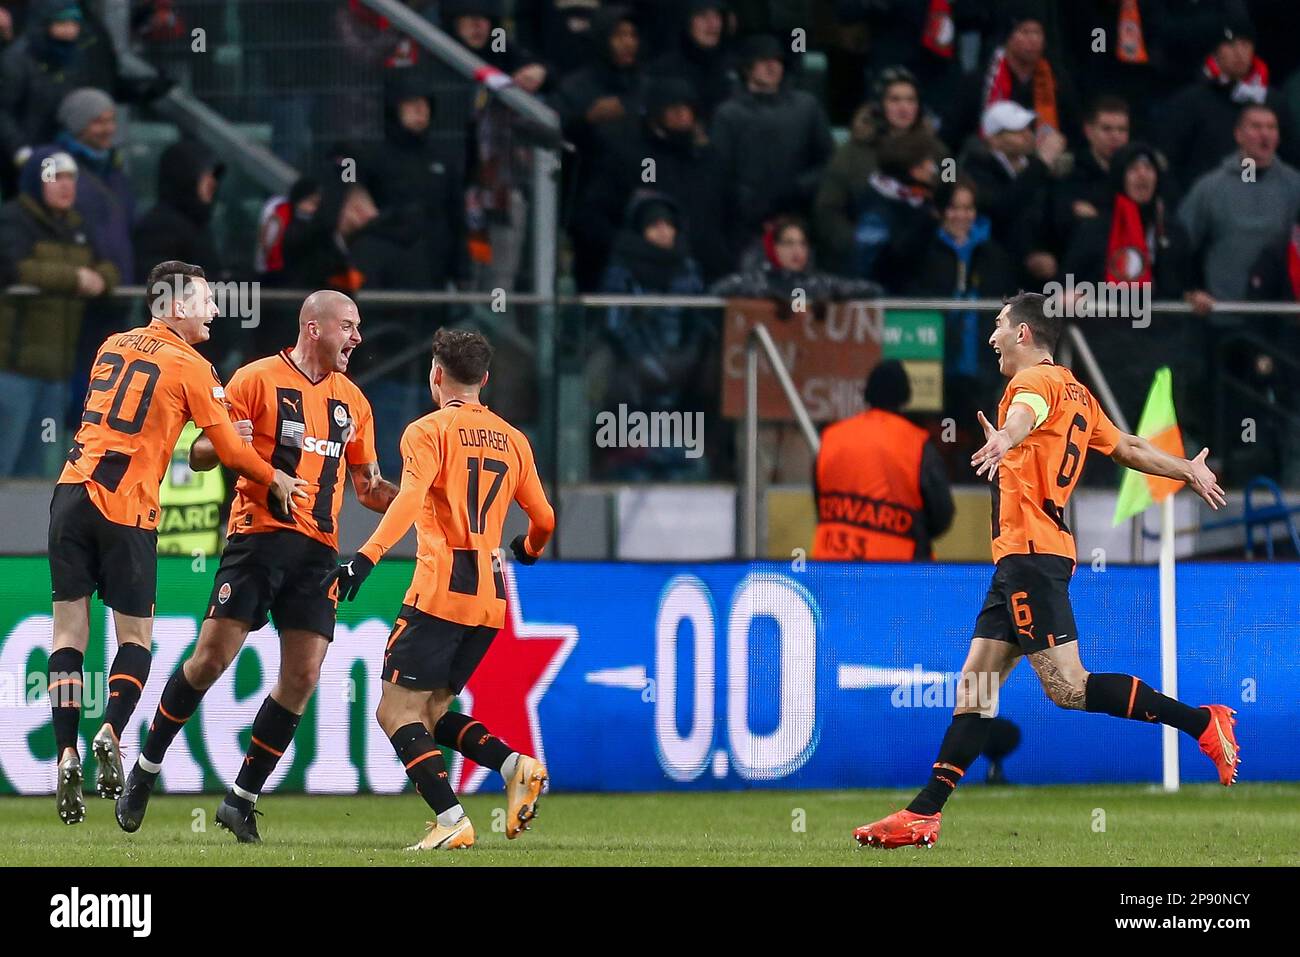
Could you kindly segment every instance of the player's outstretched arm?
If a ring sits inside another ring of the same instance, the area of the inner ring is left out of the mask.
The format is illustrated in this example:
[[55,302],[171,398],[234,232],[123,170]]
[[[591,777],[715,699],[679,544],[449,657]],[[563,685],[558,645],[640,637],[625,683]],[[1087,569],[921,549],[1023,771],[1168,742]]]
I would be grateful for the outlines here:
[[529,530],[527,534],[518,536],[512,541],[510,547],[517,561],[528,566],[535,563],[552,536],[555,528],[555,513],[546,496],[529,449],[529,467],[525,477],[516,490],[515,499],[529,519]]
[[1021,401],[1013,401],[1008,409],[1003,427],[995,429],[981,411],[976,414],[986,436],[986,443],[972,456],[971,463],[976,469],[977,476],[986,474],[989,481],[993,481],[999,464],[1008,452],[1024,441],[1035,425],[1035,412],[1029,405]]
[[1226,504],[1225,492],[1218,484],[1215,474],[1205,464],[1209,449],[1204,447],[1194,459],[1187,459],[1167,453],[1157,448],[1145,439],[1135,435],[1123,434],[1110,457],[1118,464],[1144,473],[1183,481],[1212,508],[1217,509]]
[[[213,470],[220,464],[220,460],[210,439],[202,434],[192,443],[189,454],[189,465],[192,471],[199,472]],[[253,435],[253,426],[251,421],[245,419],[233,422],[236,431],[246,443],[251,444]]]
[[399,494],[398,486],[382,477],[378,462],[368,463],[349,466],[349,472],[357,499],[366,508],[379,513],[385,513]]
[[204,428],[204,435],[210,442],[217,457],[222,464],[255,483],[268,486],[270,495],[281,505],[286,513],[292,512],[294,497],[306,498],[305,480],[288,474],[276,468],[258,456],[251,445],[245,443],[231,422],[226,420]]

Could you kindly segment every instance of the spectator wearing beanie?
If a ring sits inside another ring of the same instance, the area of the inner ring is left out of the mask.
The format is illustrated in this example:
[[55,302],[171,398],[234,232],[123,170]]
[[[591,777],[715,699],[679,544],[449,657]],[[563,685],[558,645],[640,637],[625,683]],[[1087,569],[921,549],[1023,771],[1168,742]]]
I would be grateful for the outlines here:
[[878,168],[880,151],[890,139],[909,133],[921,134],[930,140],[929,154],[936,159],[949,156],[947,146],[933,133],[933,124],[923,111],[917,80],[906,69],[895,67],[884,71],[880,76],[873,99],[859,108],[854,116],[849,140],[836,150],[820,182],[814,204],[814,222],[821,259],[835,268],[847,269],[852,257],[853,239],[859,205],[869,188],[871,175]]
[[911,385],[901,361],[887,359],[873,369],[863,390],[868,409],[825,428],[813,473],[814,502],[819,517],[812,551],[813,559],[848,561],[922,561],[933,559],[932,541],[950,528],[955,512],[950,484],[940,454],[925,430],[907,420],[899,412],[911,399]]
[[[716,392],[709,403],[704,397],[716,379],[717,317],[706,311],[669,306],[646,309],[611,308],[607,313],[601,344],[588,370],[593,384],[604,382],[603,394],[595,396],[603,408],[616,408],[621,404],[638,411],[682,411],[716,406]],[[652,192],[635,196],[628,207],[626,227],[619,233],[601,291],[619,295],[694,295],[703,293],[703,283],[680,230],[681,214],[671,197]],[[686,459],[676,449],[598,450],[598,471],[607,477],[620,479],[684,477],[703,468],[703,462]]]
[[1274,88],[1268,66],[1255,54],[1254,33],[1248,18],[1239,18],[1225,28],[1215,49],[1205,60],[1200,78],[1176,94],[1163,112],[1164,122],[1159,131],[1159,144],[1180,180],[1179,186],[1185,191],[1198,178],[1221,163],[1224,157],[1235,151],[1235,128],[1238,114],[1246,105],[1265,105],[1278,116],[1284,158],[1294,160],[1291,150],[1300,150],[1300,146],[1289,128],[1288,113],[1280,93]]
[[781,43],[774,36],[758,35],[745,39],[740,64],[744,87],[717,109],[709,134],[718,151],[727,192],[727,219],[733,226],[733,249],[741,250],[761,235],[765,224],[778,215],[808,215],[819,182],[834,147],[826,114],[817,99],[804,91],[791,89],[784,84],[785,68]]
[[[695,111],[696,97],[687,80],[656,76],[647,86],[645,113],[601,130],[594,155],[596,166],[572,218],[576,278],[582,291],[596,289],[632,194],[637,186],[649,186],[673,200],[684,215],[679,228],[701,267],[706,282],[714,281],[734,269],[735,259],[730,255],[723,204],[723,181],[716,149],[700,136]],[[653,163],[654,183],[643,183],[647,159]]]
[[546,64],[553,81],[557,82],[576,70],[587,65],[594,55],[591,43],[593,18],[601,7],[601,0],[515,0],[513,18],[519,42],[523,48],[533,51]]
[[18,283],[34,286],[40,291],[35,297],[0,297],[0,414],[5,426],[0,432],[0,478],[15,475],[49,476],[65,450],[62,446],[41,441],[42,421],[51,417],[62,427],[71,392],[70,387],[86,301],[110,291],[120,279],[115,266],[97,253],[74,206],[78,170],[75,160],[64,151],[37,150],[21,171],[19,196],[0,207],[0,287]]
[[132,242],[132,229],[135,217],[135,194],[114,143],[117,129],[115,102],[107,93],[95,88],[82,88],[69,93],[59,106],[57,116],[62,129],[55,142],[74,157],[79,167],[76,208],[83,219],[96,249],[116,265],[123,282],[129,283],[135,280],[135,265]]
[[697,95],[697,119],[707,128],[718,106],[733,94],[735,86],[735,77],[730,62],[726,28],[727,4],[722,0],[687,0],[684,8],[680,37],[675,47],[652,62],[646,71],[653,77],[677,77],[689,82]]

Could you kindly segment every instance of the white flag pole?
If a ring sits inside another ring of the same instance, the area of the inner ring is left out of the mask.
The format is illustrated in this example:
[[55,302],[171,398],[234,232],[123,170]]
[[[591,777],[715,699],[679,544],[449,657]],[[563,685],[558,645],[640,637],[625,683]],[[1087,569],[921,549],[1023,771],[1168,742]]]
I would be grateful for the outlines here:
[[[1177,659],[1175,573],[1174,495],[1166,495],[1161,505],[1161,532],[1159,558],[1161,688],[1162,694],[1177,699]],[[1179,730],[1166,724],[1162,729],[1163,775],[1163,787],[1166,792],[1177,792],[1180,785],[1178,741]]]

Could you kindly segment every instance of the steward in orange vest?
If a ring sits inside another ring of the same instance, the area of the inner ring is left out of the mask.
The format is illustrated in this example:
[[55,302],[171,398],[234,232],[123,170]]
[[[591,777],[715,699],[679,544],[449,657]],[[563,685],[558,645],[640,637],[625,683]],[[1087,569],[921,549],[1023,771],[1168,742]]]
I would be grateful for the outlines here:
[[926,432],[897,413],[911,399],[911,386],[903,366],[896,359],[880,363],[871,373],[865,391],[868,410],[825,428],[814,472],[814,494],[819,518],[811,557],[824,560],[891,561],[931,560],[931,540],[946,531],[952,522],[954,506],[949,482],[939,454]]

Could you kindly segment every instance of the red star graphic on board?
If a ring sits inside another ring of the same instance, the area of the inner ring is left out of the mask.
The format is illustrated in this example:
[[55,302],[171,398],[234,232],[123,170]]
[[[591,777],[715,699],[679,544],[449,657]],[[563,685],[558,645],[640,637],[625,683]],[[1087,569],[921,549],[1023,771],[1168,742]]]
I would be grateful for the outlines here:
[[[529,623],[524,620],[518,601],[513,567],[507,562],[503,567],[507,596],[507,611],[504,626],[497,634],[484,658],[468,682],[460,698],[460,707],[485,725],[489,731],[513,749],[545,760],[542,734],[537,709],[548,688],[570,653],[578,637],[576,628],[571,625]],[[452,787],[461,794],[476,791],[491,772],[467,759],[460,759],[454,768]]]

